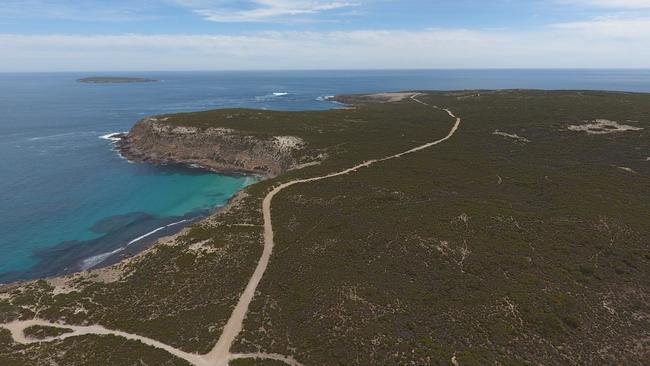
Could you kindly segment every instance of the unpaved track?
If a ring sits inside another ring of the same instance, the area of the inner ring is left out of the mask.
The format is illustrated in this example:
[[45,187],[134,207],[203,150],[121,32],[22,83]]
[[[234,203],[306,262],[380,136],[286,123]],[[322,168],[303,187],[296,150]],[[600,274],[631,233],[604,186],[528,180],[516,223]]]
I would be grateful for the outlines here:
[[[158,341],[152,339],[129,333],[108,329],[98,325],[84,326],[78,326],[58,324],[43,320],[34,319],[25,321],[17,321],[1,325],[0,326],[8,329],[11,333],[13,338],[17,343],[26,344],[45,342],[64,339],[72,337],[87,335],[110,335],[119,336],[130,340],[139,341],[150,346],[164,350],[177,357],[184,359],[193,364],[203,366],[208,364],[202,363],[201,356],[194,354],[187,353]],[[72,332],[64,334],[60,336],[48,338],[41,340],[34,340],[26,338],[24,334],[24,329],[31,326],[45,326],[72,330]]]
[[[230,353],[231,346],[241,331],[250,304],[255,294],[257,288],[267,268],[274,246],[274,236],[271,213],[271,204],[274,197],[283,190],[297,184],[313,182],[348,174],[370,166],[376,163],[394,159],[437,145],[451,138],[457,131],[461,123],[461,119],[457,117],[449,110],[430,105],[416,98],[421,94],[417,93],[410,96],[411,100],[423,105],[444,111],[456,121],[447,135],[440,139],[391,156],[373,160],[369,160],[350,168],[323,176],[289,181],[276,187],[266,195],[262,203],[264,224],[264,245],[263,252],[254,272],[231,315],[216,345],[209,353],[204,355],[190,354],[155,340],[129,333],[107,329],[98,325],[84,326],[70,326],[36,319],[27,321],[17,321],[5,324],[0,324],[0,326],[10,330],[14,341],[24,344],[46,342],[84,335],[114,335],[141,342],[150,346],[164,350],[175,356],[185,360],[196,366],[227,366],[230,360],[255,358],[281,361],[291,366],[303,366],[291,357],[275,354],[258,353],[240,354]],[[24,329],[34,325],[48,326],[69,329],[73,331],[63,335],[42,340],[29,340],[24,335]]]

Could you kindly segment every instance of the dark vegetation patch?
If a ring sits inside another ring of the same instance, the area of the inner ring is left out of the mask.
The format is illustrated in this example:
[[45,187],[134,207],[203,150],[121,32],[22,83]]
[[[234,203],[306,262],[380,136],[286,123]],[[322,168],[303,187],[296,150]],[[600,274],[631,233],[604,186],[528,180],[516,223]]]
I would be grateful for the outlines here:
[[[635,133],[597,140],[565,130],[570,121],[600,117],[650,121],[646,95],[587,93],[502,92],[459,100],[433,96],[431,103],[448,106],[465,121],[456,137],[434,148],[346,176],[292,187],[279,195],[273,205],[277,247],[237,346],[237,351],[261,350],[293,355],[308,365],[449,364],[453,356],[460,365],[543,363],[611,363],[643,364],[649,355],[647,319],[632,315],[649,312],[635,297],[648,298],[650,264],[643,254],[649,251],[650,180],[647,174],[631,178],[612,168],[612,164],[627,166],[634,164],[631,157],[648,150],[649,136]],[[522,146],[489,135],[496,127],[529,138],[533,143]],[[637,161],[635,169],[645,169]]]
[[229,366],[286,366],[286,363],[280,361],[265,359],[237,359],[229,362]]
[[[186,361],[177,359],[166,352],[137,342],[126,340],[120,337],[112,336],[90,336],[69,338],[65,340],[48,343],[29,345],[18,345],[4,346],[0,351],[0,365],[7,366],[46,366],[55,365],[78,366],[102,365],[137,366],[190,366]],[[2,344],[3,335],[0,331],[0,346]]]
[[42,339],[56,337],[67,333],[71,333],[73,331],[70,329],[36,325],[28,327],[24,330],[25,336],[29,338],[36,339]]

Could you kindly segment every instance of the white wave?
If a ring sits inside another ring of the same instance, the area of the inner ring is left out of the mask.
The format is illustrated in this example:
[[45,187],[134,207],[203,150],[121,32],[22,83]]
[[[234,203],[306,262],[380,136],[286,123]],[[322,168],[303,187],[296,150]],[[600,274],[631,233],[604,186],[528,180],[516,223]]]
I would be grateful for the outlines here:
[[97,255],[93,256],[83,260],[81,264],[81,270],[86,270],[91,268],[101,263],[111,256],[124,250],[125,247],[122,247],[110,252],[104,253]]
[[288,92],[275,92],[271,94],[273,94],[273,96],[285,96],[289,94]]
[[135,164],[135,162],[128,159],[124,156],[122,154],[118,149],[114,147],[114,148],[110,149],[115,152],[120,158],[124,160],[128,163],[131,164]]
[[167,226],[163,226],[156,229],[137,238],[130,241],[127,245],[127,247],[134,243],[139,241],[160,231],[165,229],[166,227]]
[[109,140],[113,142],[116,142],[121,140],[121,138],[117,137],[116,136],[127,133],[128,132],[113,132],[115,133],[111,133],[100,136],[98,137],[101,139]]
[[114,132],[116,133],[111,133],[99,136],[100,139],[109,140],[114,146],[112,149],[112,151],[116,152],[119,157],[124,160],[131,164],[134,164],[134,162],[128,159],[122,155],[120,151],[115,145],[115,143],[121,140],[121,138],[116,136],[128,133],[129,132]]
[[186,219],[176,222],[166,225],[166,227],[170,227],[175,226],[188,221],[188,219]]
[[27,139],[30,141],[35,141],[54,138],[63,137],[75,134],[75,132],[71,132],[67,133],[57,134],[52,135],[40,136],[29,138]]
[[244,181],[243,184],[244,187],[257,183],[259,180],[256,178],[251,176],[247,176]]
[[332,97],[333,99],[334,97],[333,95],[329,95],[327,96],[320,96],[315,99],[318,101],[331,101]]
[[165,229],[185,222],[189,220],[184,219],[180,221],[169,224],[165,226],[160,227],[135,239],[131,240],[127,245],[127,247],[141,240],[158,232]]

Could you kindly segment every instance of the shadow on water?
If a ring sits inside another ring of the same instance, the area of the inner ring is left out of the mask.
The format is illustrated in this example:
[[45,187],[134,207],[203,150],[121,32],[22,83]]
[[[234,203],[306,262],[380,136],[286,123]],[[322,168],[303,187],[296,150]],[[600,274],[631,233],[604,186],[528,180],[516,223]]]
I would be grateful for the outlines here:
[[[133,173],[141,175],[152,175],[159,176],[174,175],[178,174],[190,176],[202,176],[215,174],[215,172],[199,166],[189,166],[185,164],[177,164],[173,163],[161,164],[151,164],[147,162],[145,163],[137,163],[137,170]],[[218,172],[219,175],[239,178],[246,177],[251,177],[251,175],[243,173],[223,171],[225,172]]]
[[65,241],[51,247],[34,251],[32,257],[37,260],[36,264],[27,270],[11,272],[0,273],[0,284],[72,273],[77,271],[107,266],[118,262],[124,258],[135,255],[153,244],[159,238],[177,233],[183,228],[197,220],[205,217],[215,210],[197,210],[183,216],[169,216],[161,217],[142,212],[135,212],[105,218],[95,223],[89,230],[102,235],[96,239]]

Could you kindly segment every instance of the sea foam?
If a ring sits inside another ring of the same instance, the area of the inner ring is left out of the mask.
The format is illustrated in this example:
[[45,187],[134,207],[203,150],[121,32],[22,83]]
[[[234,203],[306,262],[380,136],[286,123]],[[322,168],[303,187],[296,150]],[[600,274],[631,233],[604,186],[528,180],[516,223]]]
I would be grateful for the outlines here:
[[118,136],[127,133],[125,132],[116,132],[112,133],[106,134],[98,137],[101,139],[108,140],[114,142],[120,141],[122,139],[116,136]]
[[62,137],[64,137],[76,134],[76,132],[69,132],[67,133],[56,134],[52,135],[40,136],[28,138],[28,141],[36,141],[41,140],[52,139]]
[[81,270],[87,270],[101,263],[109,257],[122,251],[126,248],[124,247],[117,249],[113,251],[104,253],[87,258],[82,261],[80,266]]

